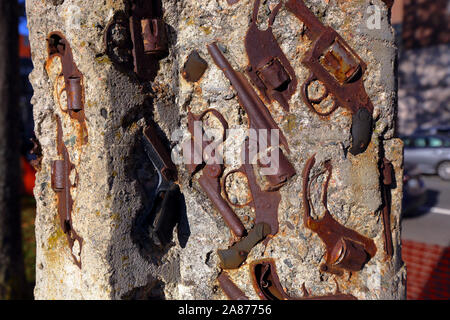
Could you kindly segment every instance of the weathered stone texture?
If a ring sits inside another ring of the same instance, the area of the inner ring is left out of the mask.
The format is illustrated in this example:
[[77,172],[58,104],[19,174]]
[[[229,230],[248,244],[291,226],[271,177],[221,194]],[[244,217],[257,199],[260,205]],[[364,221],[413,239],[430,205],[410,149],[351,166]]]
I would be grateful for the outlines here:
[[[167,299],[220,299],[225,297],[217,285],[219,262],[216,250],[230,246],[231,233],[194,178],[190,185],[188,171],[179,164],[179,182],[186,201],[186,212],[190,235],[185,244],[174,230],[174,245],[164,252],[155,252],[134,228],[138,217],[148,205],[142,180],[154,174],[139,142],[142,127],[153,117],[178,152],[182,143],[171,136],[178,128],[187,135],[187,111],[198,113],[208,108],[216,108],[224,115],[231,128],[246,128],[248,121],[229,82],[207,53],[206,45],[216,40],[226,49],[225,54],[237,71],[244,71],[248,61],[244,46],[244,38],[251,16],[254,1],[242,0],[231,7],[225,0],[163,0],[164,18],[170,29],[170,55],[160,62],[160,70],[154,82],[140,85],[131,77],[118,70],[104,53],[103,30],[115,12],[125,8],[124,1],[67,0],[55,6],[54,1],[26,0],[34,67],[31,79],[35,91],[33,101],[36,133],[44,152],[42,170],[38,173],[35,191],[38,208],[36,223],[37,247],[37,279],[35,295],[39,299],[110,299],[163,297]],[[376,125],[368,151],[356,157],[345,151],[351,144],[349,111],[341,107],[324,120],[315,114],[303,103],[298,89],[290,101],[291,112],[285,112],[277,102],[268,105],[273,117],[287,137],[291,152],[286,154],[298,173],[281,190],[282,199],[279,208],[280,231],[267,245],[257,244],[241,268],[229,273],[233,280],[251,298],[257,298],[250,279],[248,264],[255,259],[275,258],[281,283],[290,295],[302,296],[301,286],[304,282],[312,296],[334,293],[336,279],[342,292],[352,294],[360,299],[404,299],[405,270],[402,265],[400,250],[400,219],[402,187],[402,143],[393,137],[396,96],[393,70],[396,51],[392,31],[387,21],[387,9],[381,0],[330,1],[306,1],[323,23],[334,27],[369,66],[364,79],[365,87],[375,107]],[[302,171],[306,160],[316,153],[318,163],[331,159],[334,168],[329,190],[329,210],[339,222],[374,240],[378,250],[362,271],[351,276],[337,277],[320,273],[318,266],[324,258],[325,249],[321,240],[302,224]],[[84,76],[86,113],[89,142],[82,146],[77,137],[78,124],[59,109],[54,90],[60,62],[55,59],[51,64],[55,71],[46,70],[46,36],[53,31],[61,31],[70,42],[76,64]],[[81,256],[82,270],[73,263],[66,240],[58,221],[55,194],[50,186],[51,161],[56,159],[56,114],[64,120],[64,139],[77,166],[79,184],[72,193],[75,200],[73,216],[74,227],[84,240]],[[302,34],[302,24],[283,7],[274,22],[274,34],[294,68],[300,85],[306,80],[309,72],[301,63],[301,58],[312,43]],[[397,186],[393,191],[392,223],[395,253],[391,262],[385,261],[383,231],[380,213],[381,200],[378,163],[382,145],[388,158],[394,162]],[[187,57],[196,48],[209,67],[198,83],[189,83],[182,78],[180,71]],[[372,3],[380,9],[381,29],[371,31],[367,26],[367,7]],[[270,11],[279,1],[268,0],[262,6],[259,16],[260,28],[265,28]],[[249,207],[236,210],[247,228],[253,226],[254,214]],[[227,148],[239,154],[244,133],[238,134],[225,142]],[[225,174],[239,165],[235,163],[226,167]],[[247,191],[242,187],[238,187],[237,198]]]

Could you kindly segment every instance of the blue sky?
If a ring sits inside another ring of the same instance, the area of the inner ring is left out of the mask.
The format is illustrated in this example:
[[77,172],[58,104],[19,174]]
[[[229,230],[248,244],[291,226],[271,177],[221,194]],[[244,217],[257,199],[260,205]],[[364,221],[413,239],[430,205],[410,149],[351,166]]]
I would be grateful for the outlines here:
[[[19,33],[28,36],[29,33],[27,28],[26,21],[26,17],[20,17],[19,20]],[[19,3],[23,3],[26,1],[24,0],[18,0]]]

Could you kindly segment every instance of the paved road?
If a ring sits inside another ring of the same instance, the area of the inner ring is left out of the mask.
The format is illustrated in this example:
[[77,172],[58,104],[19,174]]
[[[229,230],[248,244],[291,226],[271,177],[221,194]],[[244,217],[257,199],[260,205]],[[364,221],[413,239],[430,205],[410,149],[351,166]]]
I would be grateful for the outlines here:
[[424,181],[427,188],[427,202],[423,210],[412,217],[405,217],[402,222],[402,239],[411,240],[431,244],[437,244],[443,246],[450,246],[450,182],[443,181],[435,176],[425,176]]

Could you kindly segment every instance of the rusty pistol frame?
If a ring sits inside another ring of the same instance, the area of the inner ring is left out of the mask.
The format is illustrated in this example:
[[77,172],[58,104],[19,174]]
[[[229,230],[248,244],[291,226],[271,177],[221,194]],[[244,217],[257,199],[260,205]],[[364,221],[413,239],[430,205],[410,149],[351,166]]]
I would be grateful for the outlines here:
[[[313,42],[312,47],[305,55],[302,62],[311,72],[309,77],[302,87],[301,93],[304,102],[316,113],[322,116],[327,116],[336,110],[339,105],[351,111],[352,115],[352,146],[349,151],[354,155],[364,152],[371,140],[373,123],[373,105],[364,88],[363,77],[367,67],[365,63],[349,45],[333,28],[324,26],[320,21],[308,8],[302,0],[289,0],[286,4],[287,9],[303,22],[307,29],[307,34]],[[325,87],[324,94],[315,99],[309,96],[308,89],[309,85],[318,79]],[[328,112],[320,112],[314,108],[313,103],[320,104],[330,93],[333,98],[333,107]]]

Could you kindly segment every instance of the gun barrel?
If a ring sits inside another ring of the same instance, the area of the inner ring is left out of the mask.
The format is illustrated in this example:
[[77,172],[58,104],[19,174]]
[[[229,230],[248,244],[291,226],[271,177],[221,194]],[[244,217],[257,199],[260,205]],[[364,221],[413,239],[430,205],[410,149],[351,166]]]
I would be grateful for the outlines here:
[[249,299],[240,288],[238,288],[225,272],[222,272],[219,276],[218,278],[219,284],[222,289],[229,299],[234,300],[249,300]]
[[[234,70],[229,62],[222,53],[215,42],[214,43],[207,45],[208,51],[216,64],[224,73],[237,93],[240,103],[247,113],[251,127],[257,130],[260,129],[280,129],[273,119],[269,111],[259,97],[248,81],[243,75]],[[280,130],[279,138],[282,145],[289,151],[287,140]]]
[[208,50],[211,56],[216,64],[224,73],[231,83],[233,87],[237,92],[238,96],[241,101],[244,108],[249,116],[251,122],[254,122],[257,118],[255,112],[259,108],[257,100],[258,99],[257,95],[253,94],[248,82],[237,72],[233,68],[229,62],[224,56],[218,47],[216,43],[211,43],[213,44],[208,45]]
[[220,193],[220,183],[218,179],[212,179],[203,173],[201,177],[197,180],[202,188],[207,194],[209,198],[212,202],[216,209],[219,211],[227,225],[233,232],[236,236],[241,237],[245,235],[246,231],[244,226],[239,218],[229,205],[223,198]]

